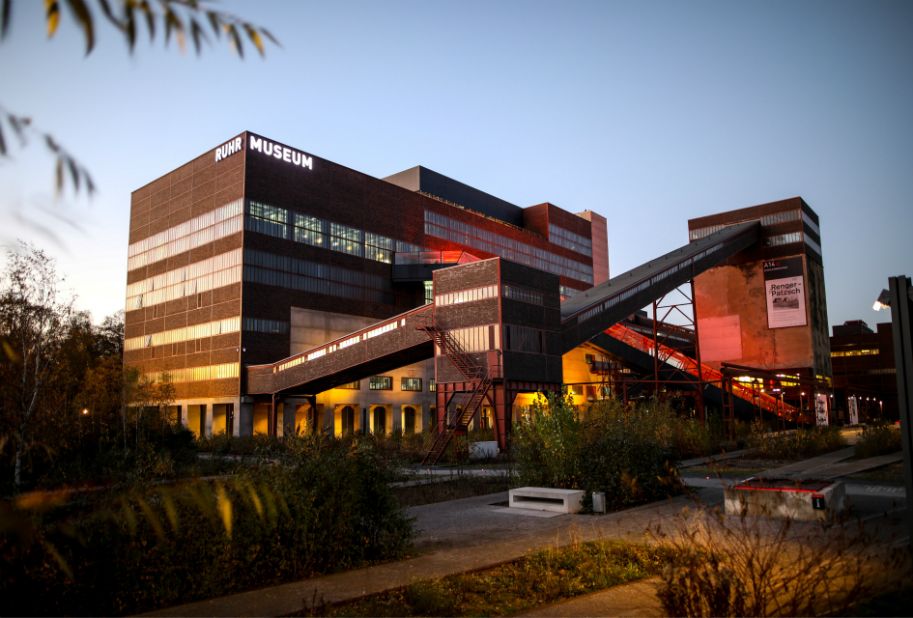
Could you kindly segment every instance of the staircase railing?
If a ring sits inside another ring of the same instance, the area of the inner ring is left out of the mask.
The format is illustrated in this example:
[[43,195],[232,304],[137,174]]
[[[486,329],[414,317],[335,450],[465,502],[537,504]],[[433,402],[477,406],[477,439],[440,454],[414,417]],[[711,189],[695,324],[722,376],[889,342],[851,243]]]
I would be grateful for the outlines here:
[[418,328],[427,332],[435,344],[467,381],[473,382],[475,386],[463,407],[456,407],[453,411],[445,410],[444,418],[445,426],[438,431],[430,449],[423,459],[422,465],[433,465],[438,462],[455,434],[465,431],[481,408],[492,385],[492,381],[486,365],[480,364],[466,351],[450,331],[438,327],[432,323],[428,323]]
[[[654,346],[654,340],[618,323],[609,328],[605,332],[614,338],[644,353],[651,355],[657,354],[661,361],[678,369],[685,373],[694,377],[702,377],[706,382],[717,383],[723,388],[724,377],[721,372],[705,364],[701,364],[699,373],[697,361],[673,348],[657,343],[658,351]],[[767,393],[758,391],[734,380],[731,384],[732,394],[765,410],[779,416],[794,417],[798,411],[793,405],[786,404],[776,397]]]

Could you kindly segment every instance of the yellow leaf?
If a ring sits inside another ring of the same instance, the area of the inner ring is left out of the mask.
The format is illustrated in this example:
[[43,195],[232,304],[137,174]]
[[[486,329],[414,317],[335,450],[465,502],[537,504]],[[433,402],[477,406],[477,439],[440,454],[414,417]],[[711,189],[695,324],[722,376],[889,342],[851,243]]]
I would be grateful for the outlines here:
[[47,32],[49,38],[53,36],[58,28],[60,16],[60,8],[58,0],[45,0],[46,17],[47,25]]
[[232,534],[232,504],[223,487],[220,483],[216,489],[217,508],[225,530],[228,537],[230,538]]

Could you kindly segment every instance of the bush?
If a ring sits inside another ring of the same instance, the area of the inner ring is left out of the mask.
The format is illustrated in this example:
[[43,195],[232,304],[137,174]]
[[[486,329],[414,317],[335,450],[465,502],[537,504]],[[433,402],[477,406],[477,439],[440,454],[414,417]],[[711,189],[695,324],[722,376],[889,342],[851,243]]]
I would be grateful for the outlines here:
[[683,520],[674,525],[671,535],[659,528],[653,532],[671,556],[662,572],[659,598],[669,616],[777,616],[852,615],[853,605],[871,593],[895,586],[909,571],[909,555],[876,545],[858,528],[837,526],[826,528],[816,523],[796,524],[788,520],[730,516],[711,510],[684,513]]
[[0,517],[4,531],[0,539],[0,592],[4,599],[4,614],[35,615],[89,614],[104,615],[132,613],[355,566],[362,562],[401,557],[412,535],[411,524],[398,509],[387,484],[389,476],[371,442],[312,438],[290,441],[283,465],[264,466],[224,481],[196,481],[113,493],[89,505],[60,504],[65,499],[50,493],[5,504]]
[[811,457],[843,448],[848,446],[838,427],[831,426],[825,427],[800,428],[792,431],[772,432],[763,424],[757,421],[752,426],[752,433],[749,439],[749,446],[757,449],[757,455],[762,458],[769,459],[790,460]]
[[672,462],[672,445],[675,432],[674,415],[668,408],[648,405],[626,410],[617,402],[608,400],[589,408],[585,422],[578,418],[569,398],[553,395],[546,400],[537,400],[515,430],[513,449],[519,484],[582,489],[606,492],[607,507],[619,507],[662,498],[680,492],[681,484]]
[[902,450],[902,442],[900,432],[892,427],[887,425],[875,425],[873,426],[868,426],[864,429],[855,446],[855,457],[860,459],[893,453]]

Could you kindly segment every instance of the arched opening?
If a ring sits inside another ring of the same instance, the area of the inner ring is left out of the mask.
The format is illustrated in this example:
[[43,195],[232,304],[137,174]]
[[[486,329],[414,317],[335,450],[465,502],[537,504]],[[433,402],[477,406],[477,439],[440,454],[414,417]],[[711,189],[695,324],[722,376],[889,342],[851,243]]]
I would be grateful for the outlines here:
[[407,406],[403,408],[403,433],[409,435],[414,434],[416,430],[416,410],[411,406]]
[[386,434],[386,409],[380,405],[373,408],[373,430],[376,435],[382,435]]
[[341,411],[342,435],[352,435],[355,430],[355,411],[353,407],[348,405],[343,407]]

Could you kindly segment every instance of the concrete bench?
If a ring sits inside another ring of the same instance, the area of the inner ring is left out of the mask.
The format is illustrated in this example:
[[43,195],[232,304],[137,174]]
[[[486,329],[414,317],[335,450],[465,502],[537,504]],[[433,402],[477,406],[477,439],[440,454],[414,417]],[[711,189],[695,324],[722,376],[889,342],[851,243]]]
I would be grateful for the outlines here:
[[786,478],[751,478],[724,489],[725,513],[735,515],[745,513],[752,516],[778,517],[809,521],[828,521],[844,509],[845,489],[842,482],[827,480],[798,480]]
[[549,511],[561,513],[576,513],[581,511],[584,494],[584,490],[575,490],[535,487],[523,487],[509,490],[509,507],[536,510]]

